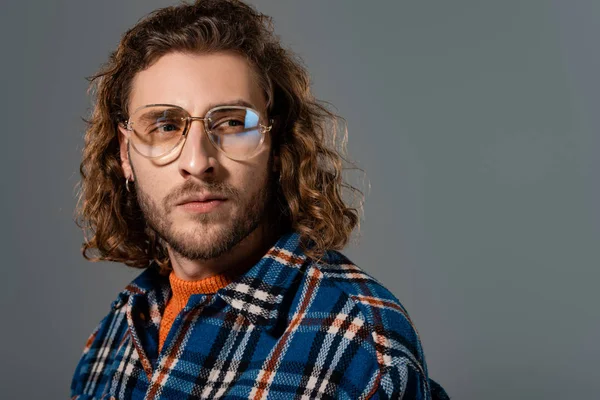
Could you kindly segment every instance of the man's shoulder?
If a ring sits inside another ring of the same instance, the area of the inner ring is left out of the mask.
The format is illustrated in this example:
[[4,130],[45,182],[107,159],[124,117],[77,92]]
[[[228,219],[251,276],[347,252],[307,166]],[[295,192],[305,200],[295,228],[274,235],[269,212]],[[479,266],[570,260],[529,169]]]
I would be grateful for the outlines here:
[[[140,272],[128,283],[117,294],[110,305],[109,309],[96,326],[88,339],[84,352],[87,352],[94,341],[105,341],[105,335],[116,335],[115,324],[126,326],[127,322],[124,316],[127,310],[125,306],[132,295],[145,295],[151,291],[156,292],[168,281],[168,277],[161,275],[158,269],[153,264]],[[153,300],[158,296],[154,295]]]
[[160,274],[157,268],[151,265],[143,270],[121,290],[111,304],[109,310],[95,327],[86,340],[81,357],[77,365],[71,384],[72,394],[79,394],[84,392],[84,388],[91,382],[98,387],[102,387],[108,383],[113,370],[108,365],[115,360],[114,357],[125,344],[130,334],[127,318],[128,310],[127,304],[132,296],[140,295],[145,296],[151,291],[152,295],[148,298],[150,308],[155,307],[161,302],[165,303],[162,289],[169,278]]
[[[330,303],[340,299],[350,299],[361,312],[357,317],[365,321],[370,338],[375,350],[377,360],[385,377],[381,379],[380,391],[383,397],[390,398],[395,396],[398,382],[387,378],[405,376],[411,383],[402,389],[408,398],[449,399],[442,386],[428,378],[427,366],[419,334],[408,313],[395,295],[378,280],[355,264],[339,251],[329,251],[321,260],[313,262],[311,267],[319,271],[321,284],[324,288],[323,297]],[[411,397],[416,391],[422,394]]]
[[168,285],[168,276],[161,274],[157,265],[152,263],[150,266],[146,267],[121,290],[111,304],[111,310],[116,310],[122,307],[128,300],[131,295],[146,295],[150,292],[162,293]]
[[322,273],[322,278],[328,287],[334,287],[348,296],[359,304],[363,305],[368,314],[371,315],[374,308],[378,309],[387,310],[400,313],[404,318],[408,318],[408,313],[396,296],[376,278],[354,263],[342,253],[337,251],[327,251],[324,257],[320,260],[313,262],[312,266],[317,269]]
[[320,272],[322,297],[327,303],[340,298],[347,299],[361,311],[357,317],[363,319],[369,328],[373,340],[377,345],[381,345],[394,353],[398,352],[409,356],[419,363],[423,362],[423,353],[418,333],[407,311],[396,296],[378,280],[348,259],[345,255],[337,251],[328,251],[321,260],[313,262],[311,266]]

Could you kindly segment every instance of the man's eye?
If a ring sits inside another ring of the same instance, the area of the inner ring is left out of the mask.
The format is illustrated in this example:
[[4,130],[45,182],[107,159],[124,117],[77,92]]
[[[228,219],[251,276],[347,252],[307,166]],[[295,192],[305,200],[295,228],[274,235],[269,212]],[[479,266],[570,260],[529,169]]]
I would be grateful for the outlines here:
[[238,120],[231,119],[226,121],[218,125],[221,125],[233,127],[238,126],[243,126],[245,122]]
[[181,124],[164,122],[160,122],[155,124],[147,129],[147,132],[157,134],[155,133],[164,134],[171,134],[179,132],[183,129],[180,125]]
[[163,124],[158,127],[158,131],[163,132],[171,132],[179,130],[178,126],[177,126],[173,124]]

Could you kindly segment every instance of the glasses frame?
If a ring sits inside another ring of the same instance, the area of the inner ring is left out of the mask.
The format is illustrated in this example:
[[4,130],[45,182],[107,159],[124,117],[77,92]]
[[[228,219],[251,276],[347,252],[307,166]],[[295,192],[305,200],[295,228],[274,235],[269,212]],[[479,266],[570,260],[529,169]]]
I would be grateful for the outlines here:
[[[220,152],[228,158],[238,161],[243,161],[251,158],[257,154],[262,148],[266,134],[272,130],[274,119],[269,119],[269,126],[259,123],[257,127],[261,135],[260,141],[254,151],[244,158],[235,158],[229,155],[215,143],[211,136],[213,134],[208,125],[211,113],[223,109],[230,109],[249,110],[255,113],[259,116],[259,122],[263,116],[260,112],[253,108],[244,106],[230,105],[217,106],[209,109],[203,117],[197,117],[191,116],[189,112],[180,106],[169,104],[149,104],[137,108],[131,115],[134,115],[145,108],[158,107],[166,107],[179,109],[185,113],[187,117],[181,119],[185,121],[184,129],[180,138],[173,148],[158,156],[148,156],[142,153],[138,150],[132,141],[131,144],[135,151],[143,157],[150,159],[155,159],[162,158],[170,154],[176,149],[184,145],[188,135],[192,122],[197,120],[203,121],[204,131],[212,145]],[[124,129],[131,133],[135,133],[133,123],[129,117],[124,123]]]

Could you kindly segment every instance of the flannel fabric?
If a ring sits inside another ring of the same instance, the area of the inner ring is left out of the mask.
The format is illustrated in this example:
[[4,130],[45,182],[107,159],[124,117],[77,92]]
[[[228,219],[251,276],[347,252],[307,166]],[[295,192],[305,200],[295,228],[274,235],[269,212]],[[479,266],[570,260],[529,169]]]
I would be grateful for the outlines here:
[[405,309],[387,289],[337,251],[330,251],[319,261],[312,260],[302,252],[296,232],[282,236],[258,263],[214,294],[194,294],[176,319],[159,354],[158,343],[161,315],[171,294],[168,277],[160,274],[154,265],[144,271],[118,295],[109,312],[88,339],[72,380],[71,391],[72,399],[270,399],[448,399],[444,390],[429,377],[419,337]]

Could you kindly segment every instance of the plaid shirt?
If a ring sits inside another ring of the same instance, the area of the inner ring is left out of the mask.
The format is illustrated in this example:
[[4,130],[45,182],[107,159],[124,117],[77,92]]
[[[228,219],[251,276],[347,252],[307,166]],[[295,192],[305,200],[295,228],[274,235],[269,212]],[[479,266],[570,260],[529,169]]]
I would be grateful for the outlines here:
[[88,339],[72,380],[71,399],[293,399],[447,399],[444,390],[429,377],[420,340],[408,315],[397,299],[377,281],[353,264],[339,252],[329,251],[319,263],[306,257],[299,246],[299,237],[295,232],[283,236],[255,266],[216,293],[192,295],[183,311],[176,318],[160,353],[157,348],[161,317],[171,293],[168,277],[160,274],[154,265],[144,271],[118,295],[109,312]]

